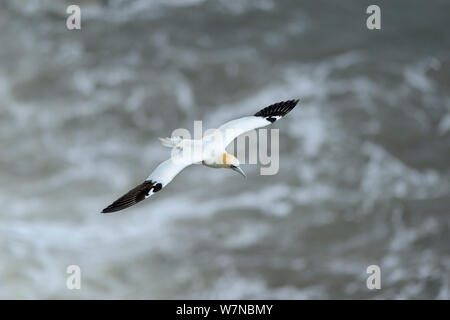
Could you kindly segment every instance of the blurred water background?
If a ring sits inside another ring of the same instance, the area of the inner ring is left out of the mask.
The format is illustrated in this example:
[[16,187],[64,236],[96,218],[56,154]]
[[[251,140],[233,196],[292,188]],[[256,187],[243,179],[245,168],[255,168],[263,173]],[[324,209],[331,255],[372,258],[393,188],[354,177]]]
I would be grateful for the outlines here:
[[[171,298],[380,299],[450,298],[450,241],[449,234],[450,182],[450,39],[448,31],[449,1],[376,1],[381,8],[381,31],[370,31],[366,27],[368,1],[298,1],[114,0],[106,1],[0,0],[0,298],[48,299]],[[193,166],[184,171],[160,193],[121,214],[99,215],[100,210],[146,177],[157,164],[171,155],[156,139],[170,134],[174,128],[193,128],[193,120],[204,120],[209,128],[231,119],[254,113],[270,103],[300,97],[300,106],[273,127],[280,129],[280,170],[276,176],[261,176],[257,165],[243,165],[249,177],[246,181],[233,172]],[[82,14],[81,32],[66,30],[66,6],[80,3]],[[66,289],[66,266],[74,264],[82,267],[82,290]],[[381,290],[366,289],[366,267],[373,264],[381,266]]]

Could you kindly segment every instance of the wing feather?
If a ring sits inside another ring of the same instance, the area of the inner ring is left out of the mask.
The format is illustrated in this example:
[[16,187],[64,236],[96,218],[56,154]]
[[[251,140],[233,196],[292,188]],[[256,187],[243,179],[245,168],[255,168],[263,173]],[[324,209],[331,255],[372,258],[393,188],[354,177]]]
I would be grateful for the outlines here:
[[102,210],[102,213],[107,213],[119,211],[134,205],[149,197],[163,188],[181,171],[192,163],[187,162],[177,161],[173,158],[170,158],[159,165],[145,181],[134,188]]
[[235,138],[244,133],[251,130],[269,125],[283,117],[293,109],[300,100],[287,100],[289,101],[284,101],[273,104],[259,111],[254,115],[241,118],[230,121],[219,127],[219,133],[221,134],[225,146],[232,142]]

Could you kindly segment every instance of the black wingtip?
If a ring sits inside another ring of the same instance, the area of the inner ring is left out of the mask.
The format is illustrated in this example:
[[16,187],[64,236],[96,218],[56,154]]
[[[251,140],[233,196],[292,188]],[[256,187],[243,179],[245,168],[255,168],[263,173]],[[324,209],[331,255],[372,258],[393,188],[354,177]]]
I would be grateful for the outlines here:
[[295,99],[293,100],[289,100],[276,103],[269,106],[257,112],[254,116],[260,117],[264,117],[267,120],[273,123],[273,122],[277,120],[278,118],[283,117],[288,113],[297,105],[300,100],[299,99]]
[[101,211],[102,214],[107,213],[119,211],[127,208],[134,205],[139,202],[145,199],[151,195],[151,193],[155,193],[162,189],[162,184],[158,182],[148,180],[137,186],[121,197],[115,201],[110,205]]
[[114,207],[111,205],[101,211],[101,214],[105,214],[114,212],[119,211],[124,209],[126,208],[120,208]]

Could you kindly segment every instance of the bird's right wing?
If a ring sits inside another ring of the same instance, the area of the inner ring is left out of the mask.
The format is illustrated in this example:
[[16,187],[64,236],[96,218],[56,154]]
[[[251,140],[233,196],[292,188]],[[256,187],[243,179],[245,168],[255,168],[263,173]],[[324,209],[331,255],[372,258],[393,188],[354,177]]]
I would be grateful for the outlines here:
[[119,211],[134,205],[143,200],[149,197],[153,194],[159,191],[164,187],[181,171],[193,162],[181,161],[173,156],[171,158],[161,163],[150,175],[146,180],[115,201],[101,212],[104,213]]
[[290,100],[273,104],[261,110],[254,115],[241,118],[230,121],[219,127],[218,132],[220,134],[223,143],[225,147],[240,135],[246,132],[257,128],[264,127],[271,124],[277,120],[283,117],[295,107],[299,100]]

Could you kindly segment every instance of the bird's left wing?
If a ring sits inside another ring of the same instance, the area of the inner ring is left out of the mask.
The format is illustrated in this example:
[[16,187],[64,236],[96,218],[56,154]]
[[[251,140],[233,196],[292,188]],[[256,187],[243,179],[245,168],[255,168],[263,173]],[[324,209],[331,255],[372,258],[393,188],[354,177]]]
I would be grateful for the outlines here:
[[115,201],[101,212],[104,213],[119,211],[134,205],[143,200],[149,197],[153,194],[159,191],[164,187],[181,171],[186,167],[193,163],[193,162],[183,161],[173,157],[161,163],[150,175],[146,180]]
[[246,132],[257,128],[264,127],[283,117],[295,107],[300,100],[290,100],[273,104],[261,110],[254,115],[241,118],[230,121],[219,127],[218,132],[220,134],[223,143],[225,147],[240,135]]

